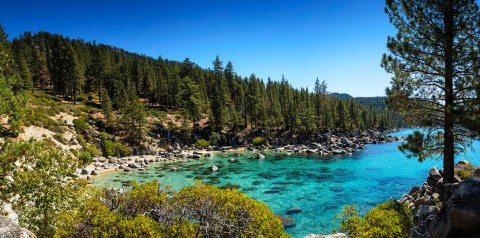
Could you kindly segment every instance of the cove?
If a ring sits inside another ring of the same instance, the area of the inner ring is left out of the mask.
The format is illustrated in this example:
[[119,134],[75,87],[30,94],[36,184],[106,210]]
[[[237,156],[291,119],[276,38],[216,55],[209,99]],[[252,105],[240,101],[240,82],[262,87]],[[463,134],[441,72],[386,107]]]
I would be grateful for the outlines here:
[[[192,185],[195,179],[218,186],[233,184],[241,186],[237,189],[255,199],[264,202],[277,214],[284,215],[288,208],[295,207],[302,209],[301,213],[290,215],[296,222],[296,226],[285,230],[294,237],[303,237],[309,233],[322,234],[331,233],[332,229],[339,226],[331,222],[344,206],[354,203],[359,207],[361,211],[365,211],[391,198],[398,199],[404,194],[408,192],[411,186],[420,185],[425,181],[429,170],[432,166],[442,167],[442,161],[429,159],[421,163],[414,158],[408,159],[405,155],[398,151],[397,146],[402,142],[384,144],[366,145],[365,149],[351,155],[327,156],[287,155],[283,153],[266,153],[266,158],[262,160],[252,159],[254,153],[241,153],[239,157],[232,153],[219,153],[215,157],[174,163],[151,163],[146,171],[114,172],[95,178],[93,185],[100,187],[122,187],[122,181],[129,180],[136,180],[140,182],[145,182],[157,179],[161,184],[171,185],[173,189],[178,190],[185,186]],[[476,165],[480,164],[479,152],[470,151],[465,155],[456,156],[456,161],[465,159]],[[413,131],[405,130],[391,135],[404,136]],[[480,143],[475,141],[472,148],[480,149]],[[209,169],[214,165],[218,167],[218,171],[213,172]],[[237,159],[236,163],[229,162],[232,158]],[[172,167],[178,168],[175,172]]]

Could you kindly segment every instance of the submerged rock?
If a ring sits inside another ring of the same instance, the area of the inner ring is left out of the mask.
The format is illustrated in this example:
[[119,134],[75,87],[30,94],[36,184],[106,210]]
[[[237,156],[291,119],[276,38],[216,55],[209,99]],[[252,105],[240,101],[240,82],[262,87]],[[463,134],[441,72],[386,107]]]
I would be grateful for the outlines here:
[[218,167],[214,165],[211,167],[212,172],[218,171]]
[[236,189],[240,188],[240,185],[236,184],[228,184],[223,186],[219,187],[222,189]]
[[295,219],[290,218],[290,217],[277,214],[274,215],[281,221],[284,228],[285,229],[292,228],[296,226],[296,224],[294,220]]
[[321,235],[310,234],[304,237],[305,238],[348,238],[348,235],[347,235],[343,233],[335,233],[337,234]]
[[289,215],[297,214],[302,212],[302,209],[301,209],[297,207],[292,207],[288,209],[287,208],[286,214]]

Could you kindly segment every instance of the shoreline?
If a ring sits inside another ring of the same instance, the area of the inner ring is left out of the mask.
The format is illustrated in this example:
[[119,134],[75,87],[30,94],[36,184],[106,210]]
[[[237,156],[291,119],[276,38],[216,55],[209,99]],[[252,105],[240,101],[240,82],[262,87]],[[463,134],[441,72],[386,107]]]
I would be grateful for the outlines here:
[[389,135],[383,131],[376,131],[370,130],[368,131],[334,132],[330,132],[313,136],[312,139],[298,144],[289,144],[281,146],[277,145],[267,146],[252,146],[254,145],[235,147],[228,146],[222,147],[216,147],[200,148],[193,146],[184,146],[183,149],[177,144],[167,150],[162,148],[160,151],[156,151],[156,155],[139,155],[122,157],[118,158],[113,156],[105,157],[94,157],[91,163],[75,170],[77,171],[71,176],[88,180],[89,184],[92,184],[94,180],[104,176],[113,172],[125,171],[126,172],[142,171],[146,169],[147,165],[151,163],[169,163],[177,161],[185,161],[213,157],[221,153],[241,153],[250,152],[256,154],[257,159],[264,158],[263,152],[279,152],[287,154],[317,154],[321,156],[351,154],[364,149],[365,144],[377,144],[393,142],[404,139],[398,137]]

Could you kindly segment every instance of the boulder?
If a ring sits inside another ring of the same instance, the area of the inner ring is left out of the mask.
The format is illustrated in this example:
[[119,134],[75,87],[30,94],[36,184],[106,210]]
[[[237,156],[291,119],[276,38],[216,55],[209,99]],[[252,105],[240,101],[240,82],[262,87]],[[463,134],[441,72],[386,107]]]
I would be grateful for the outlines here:
[[436,215],[428,226],[429,235],[433,238],[448,237],[480,237],[480,179],[476,178],[471,178],[452,186],[448,191],[446,197],[447,198],[439,214]]
[[262,153],[257,153],[256,156],[257,159],[265,159],[265,155],[261,154]]
[[0,216],[0,237],[5,238],[34,238],[36,237],[33,233],[26,229],[21,227],[16,223],[9,218],[4,216]]
[[99,174],[95,171],[97,170],[92,170],[90,174],[91,175],[97,175]]
[[213,172],[218,171],[218,167],[214,165],[211,167],[211,171]]
[[472,176],[476,178],[480,178],[480,168],[477,168],[473,171]]
[[402,196],[398,201],[399,203],[403,203],[408,202],[409,204],[409,202],[414,200],[414,196],[413,198],[411,195],[408,195],[406,194]]
[[3,178],[8,181],[10,183],[14,183],[14,178],[12,176],[8,175]]
[[339,149],[337,149],[330,152],[335,155],[342,154],[346,154],[347,152],[345,150]]
[[285,229],[291,228],[296,226],[296,225],[295,221],[291,218],[290,217],[276,214],[274,215],[281,221],[284,228]]
[[414,193],[419,191],[420,189],[421,188],[417,186],[413,186],[410,190],[408,194],[408,195],[412,196]]
[[302,212],[302,209],[296,207],[292,207],[286,210],[286,214],[289,215],[297,214]]
[[317,150],[322,148],[322,146],[321,145],[316,143],[313,143],[309,145],[309,149],[313,150]]
[[132,168],[141,168],[142,166],[143,165],[136,163],[132,163],[134,164],[129,164],[129,167]]
[[352,142],[346,138],[344,137],[343,136],[340,140],[340,144],[341,142],[342,144],[347,146],[351,146]]
[[441,179],[442,179],[442,176],[439,170],[438,170],[435,166],[430,169],[429,174],[427,178],[427,182],[429,186],[436,186],[437,182]]
[[89,174],[89,171],[85,169],[82,169],[81,174],[85,175]]

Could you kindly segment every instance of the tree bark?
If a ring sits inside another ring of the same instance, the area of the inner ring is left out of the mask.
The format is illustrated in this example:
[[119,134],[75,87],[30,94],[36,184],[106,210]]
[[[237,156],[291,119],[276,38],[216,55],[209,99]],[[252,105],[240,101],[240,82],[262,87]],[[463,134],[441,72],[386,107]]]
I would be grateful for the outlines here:
[[444,47],[445,49],[445,112],[444,135],[444,161],[443,159],[444,173],[443,178],[445,183],[454,183],[454,139],[453,126],[454,122],[453,113],[454,100],[453,89],[453,73],[454,69],[453,64],[453,47],[455,34],[454,29],[454,13],[452,0],[445,1],[444,27],[445,31]]

